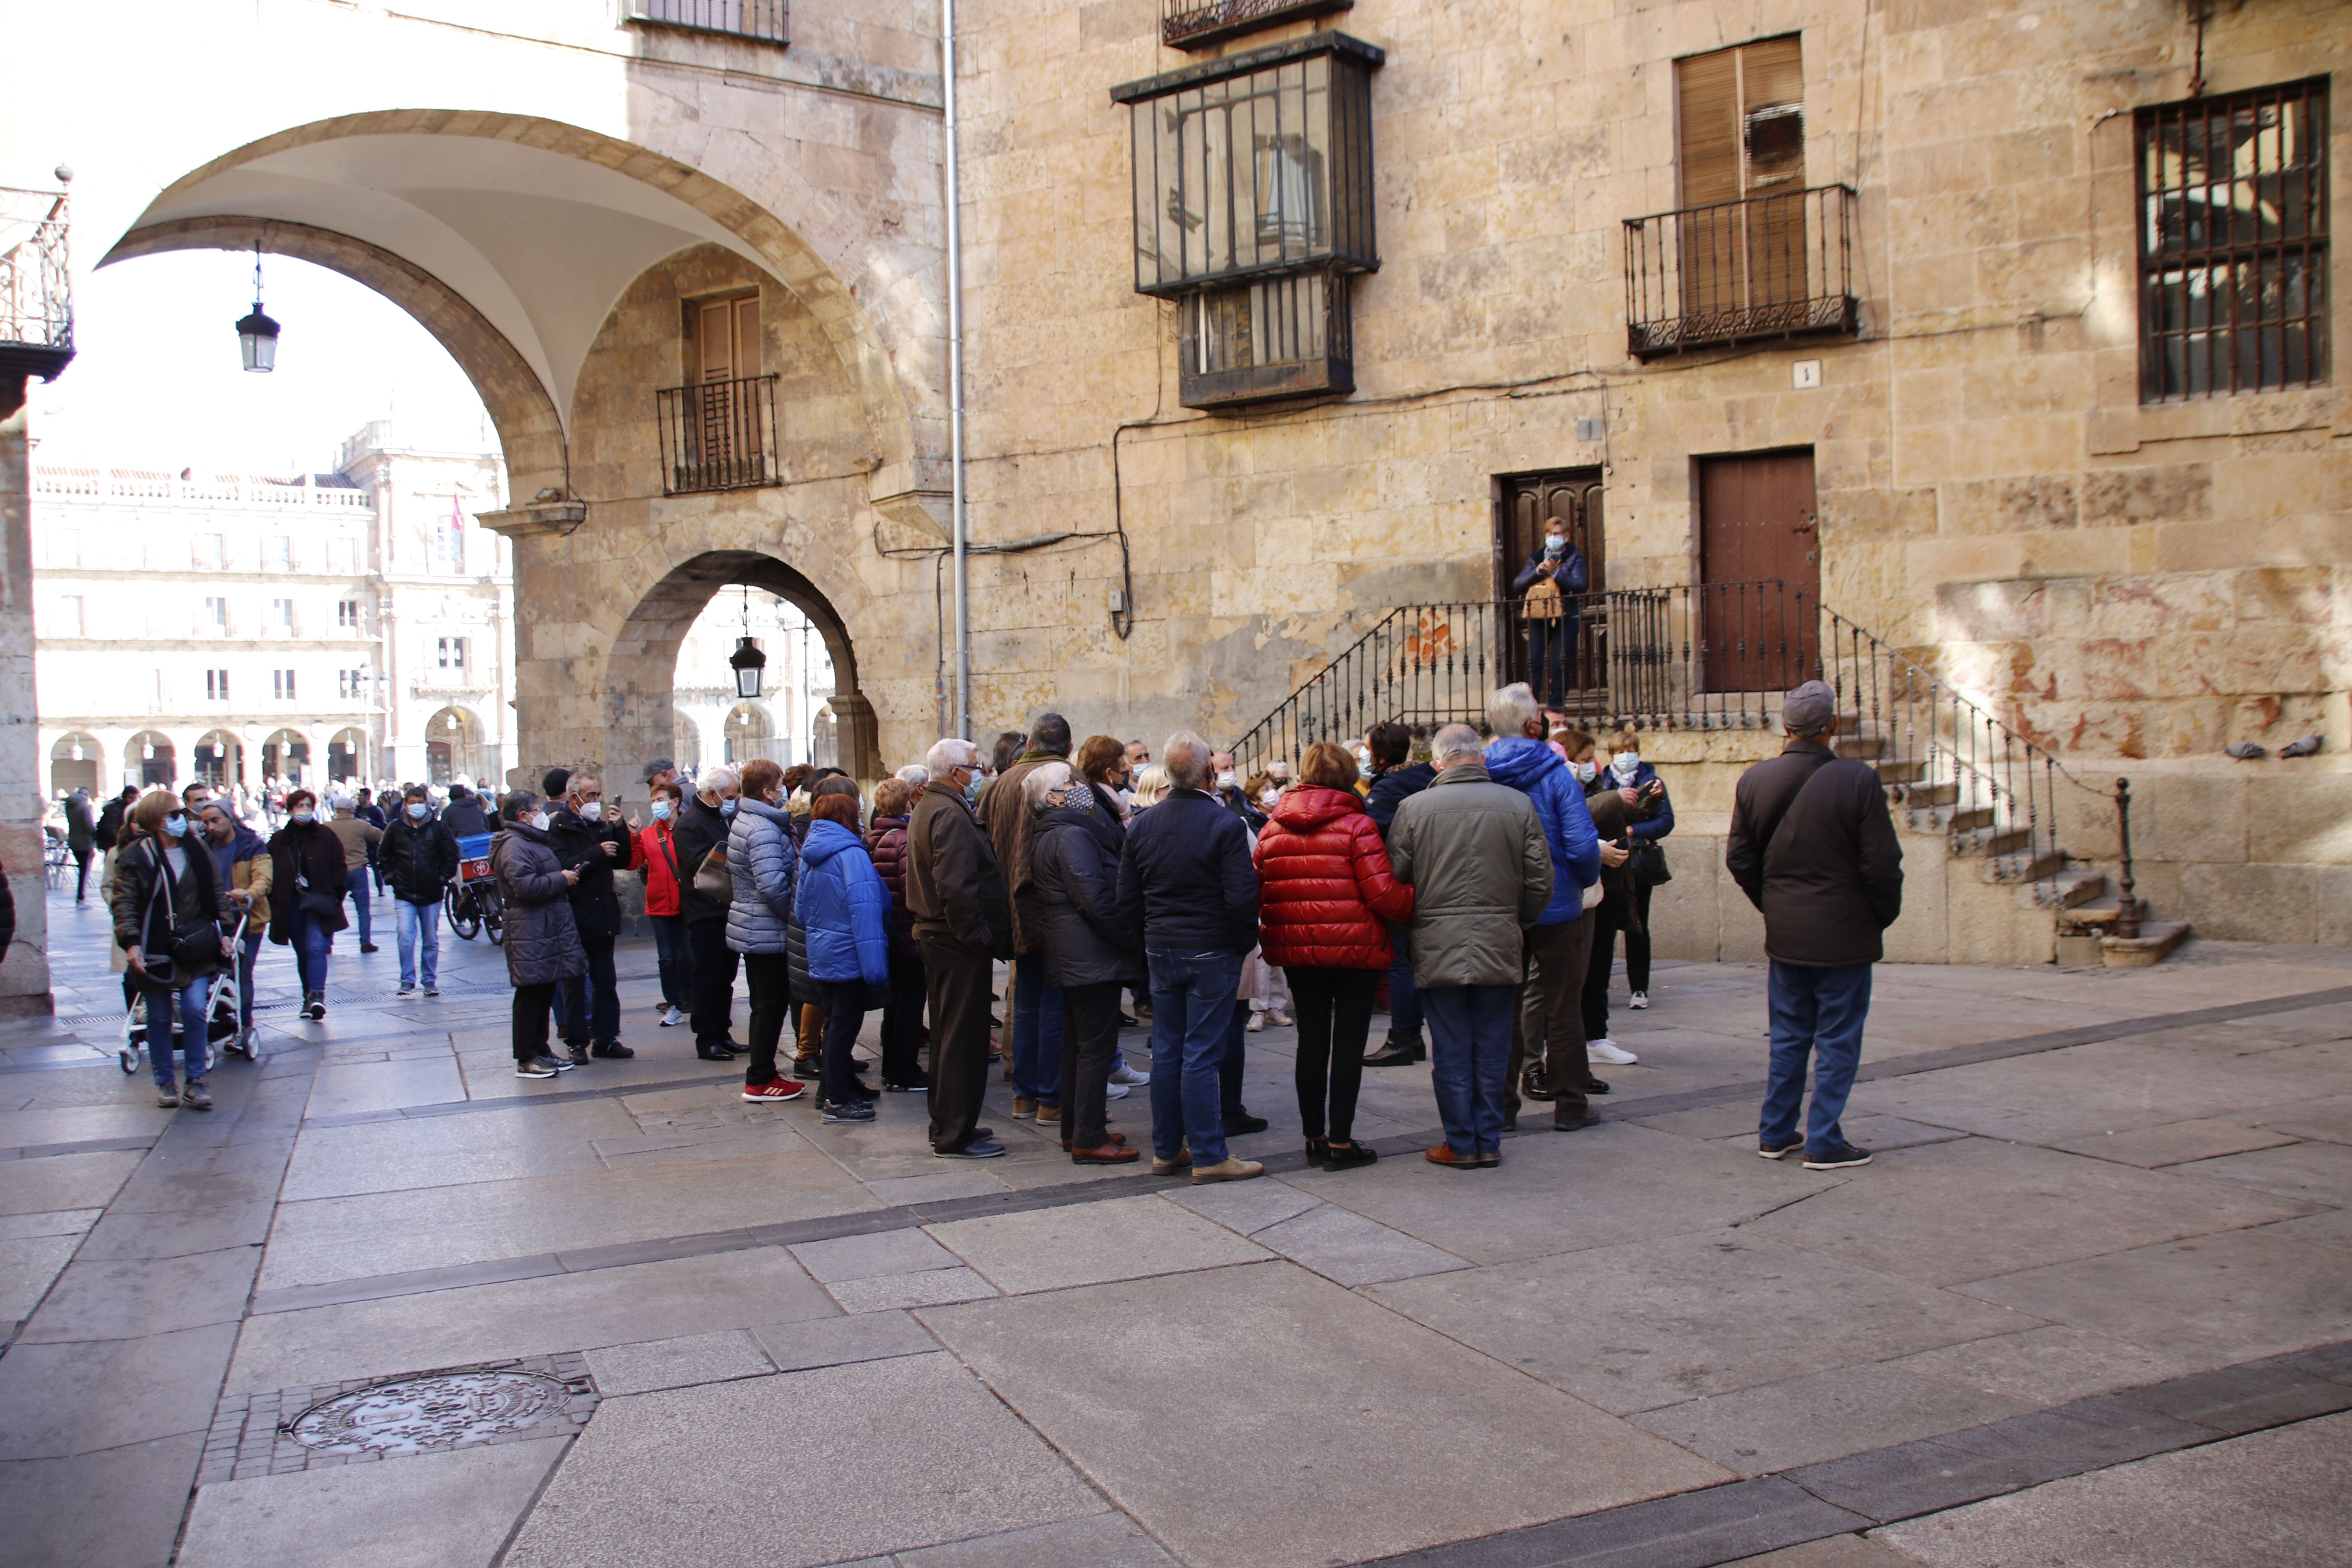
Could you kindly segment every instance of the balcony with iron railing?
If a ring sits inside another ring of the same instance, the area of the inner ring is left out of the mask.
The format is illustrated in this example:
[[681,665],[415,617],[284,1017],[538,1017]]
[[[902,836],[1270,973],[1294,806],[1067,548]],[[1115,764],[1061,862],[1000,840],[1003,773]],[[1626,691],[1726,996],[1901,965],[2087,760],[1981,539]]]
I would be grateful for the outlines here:
[[727,490],[782,483],[776,396],[779,375],[771,375],[704,383],[657,391],[656,401],[664,493],[671,495]]
[[1169,47],[1191,50],[1205,49],[1244,33],[1286,22],[1350,9],[1355,0],[1161,0],[1163,42]]
[[1624,220],[1624,253],[1629,352],[1643,359],[1695,349],[1808,336],[1852,335],[1859,330],[1858,304],[1852,289],[1853,191],[1841,184],[1748,198]]
[[789,0],[629,0],[627,16],[631,21],[645,25],[748,38],[782,46],[789,43]]
[[11,395],[27,376],[52,381],[74,356],[68,202],[65,193],[0,188],[0,393]]

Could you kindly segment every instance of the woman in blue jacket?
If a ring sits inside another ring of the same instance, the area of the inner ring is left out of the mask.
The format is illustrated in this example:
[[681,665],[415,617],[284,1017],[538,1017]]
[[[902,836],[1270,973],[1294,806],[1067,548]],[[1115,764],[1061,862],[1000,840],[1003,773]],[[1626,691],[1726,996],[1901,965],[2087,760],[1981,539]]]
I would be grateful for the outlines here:
[[871,997],[887,997],[889,973],[887,921],[892,900],[858,833],[858,799],[847,794],[828,794],[815,799],[803,847],[796,912],[805,930],[808,967],[824,1016],[818,1101],[825,1122],[866,1122],[875,1119],[873,1106],[856,1089],[852,1052]]
[[1574,665],[1580,624],[1580,596],[1589,590],[1589,574],[1585,558],[1570,539],[1567,521],[1556,517],[1547,521],[1543,541],[1511,581],[1512,596],[1524,605],[1527,593],[1540,581],[1549,581],[1562,595],[1559,605],[1523,612],[1529,658],[1528,681],[1541,703],[1559,704],[1575,679]]
[[1601,771],[1600,784],[1623,792],[1629,807],[1647,807],[1651,815],[1630,823],[1628,832],[1638,854],[1630,868],[1635,919],[1625,930],[1626,969],[1633,1010],[1647,1009],[1651,963],[1650,908],[1654,884],[1643,879],[1642,847],[1661,840],[1674,830],[1675,817],[1670,799],[1654,764],[1641,758],[1638,735],[1629,729],[1614,736],[1612,757]]

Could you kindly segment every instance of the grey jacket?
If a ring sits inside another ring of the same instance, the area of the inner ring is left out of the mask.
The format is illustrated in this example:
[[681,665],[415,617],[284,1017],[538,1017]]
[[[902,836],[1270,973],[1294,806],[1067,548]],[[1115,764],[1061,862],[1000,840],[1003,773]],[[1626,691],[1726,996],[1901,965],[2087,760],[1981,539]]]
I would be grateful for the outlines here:
[[1397,879],[1416,889],[1411,941],[1414,978],[1421,987],[1521,984],[1523,929],[1539,920],[1551,898],[1552,858],[1540,819],[1526,794],[1492,781],[1483,763],[1441,770],[1428,787],[1400,804],[1389,834],[1388,849]]
[[518,986],[547,984],[584,974],[587,962],[575,923],[562,864],[542,831],[527,826],[509,825],[493,840],[490,858],[504,905],[504,950],[510,983]]
[[786,811],[745,795],[740,800],[729,834],[726,858],[732,880],[732,900],[727,912],[727,946],[740,953],[778,954],[787,951],[787,925],[793,906],[800,859]]

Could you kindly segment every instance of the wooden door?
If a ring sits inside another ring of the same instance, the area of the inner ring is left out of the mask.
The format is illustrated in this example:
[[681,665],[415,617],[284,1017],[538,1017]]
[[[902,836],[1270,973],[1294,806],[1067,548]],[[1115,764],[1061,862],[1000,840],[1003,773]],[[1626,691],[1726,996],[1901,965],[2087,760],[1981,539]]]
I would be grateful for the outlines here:
[[1809,678],[1818,662],[1819,547],[1812,453],[1807,449],[1701,458],[1699,470],[1702,679],[1708,691],[1783,691]]
[[762,374],[758,295],[740,298],[701,302],[695,308],[695,399],[688,435],[694,447],[688,460],[698,468],[705,484],[740,484],[748,476],[737,470],[760,461],[761,452],[756,390],[742,384]]
[[1584,554],[1589,585],[1579,604],[1575,632],[1566,653],[1565,687],[1571,701],[1582,705],[1597,700],[1607,689],[1607,628],[1604,599],[1606,553],[1602,508],[1602,470],[1595,467],[1508,476],[1502,480],[1501,510],[1497,519],[1497,598],[1506,605],[1498,619],[1504,634],[1500,660],[1513,680],[1535,682],[1528,635],[1510,583],[1540,545],[1546,524],[1553,516],[1566,520],[1571,542]]

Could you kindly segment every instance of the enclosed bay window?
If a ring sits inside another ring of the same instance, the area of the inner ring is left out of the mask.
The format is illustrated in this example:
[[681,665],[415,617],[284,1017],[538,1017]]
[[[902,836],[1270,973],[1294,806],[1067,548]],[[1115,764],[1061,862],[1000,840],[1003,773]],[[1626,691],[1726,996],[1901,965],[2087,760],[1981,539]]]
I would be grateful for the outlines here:
[[1182,301],[1185,351],[1181,401],[1204,407],[1353,389],[1348,324],[1349,275],[1376,270],[1370,81],[1383,52],[1346,35],[1326,31],[1124,85],[1111,94],[1130,111],[1137,291]]

